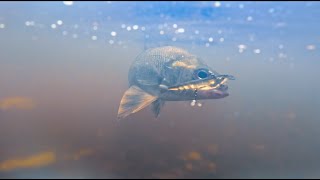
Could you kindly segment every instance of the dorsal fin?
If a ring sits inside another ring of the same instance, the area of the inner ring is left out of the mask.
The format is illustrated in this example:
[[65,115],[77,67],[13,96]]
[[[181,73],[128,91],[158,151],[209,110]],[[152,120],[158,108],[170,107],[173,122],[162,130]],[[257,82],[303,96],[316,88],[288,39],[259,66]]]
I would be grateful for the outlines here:
[[153,102],[157,100],[157,97],[150,94],[144,91],[138,87],[136,86],[131,86],[124,94],[121,100],[118,112],[118,118],[120,119],[124,118],[133,113],[135,113],[148,106],[149,105]]

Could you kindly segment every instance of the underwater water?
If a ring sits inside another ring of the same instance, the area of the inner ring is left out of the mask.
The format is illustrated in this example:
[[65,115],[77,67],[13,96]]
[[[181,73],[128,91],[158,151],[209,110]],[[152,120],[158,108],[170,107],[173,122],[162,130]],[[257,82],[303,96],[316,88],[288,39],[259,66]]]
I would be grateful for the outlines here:
[[[96,2],[59,1],[55,2],[0,2],[0,178],[320,178],[320,121],[319,117],[320,97],[320,70],[320,2],[226,2],[222,1],[190,2]],[[146,49],[167,45],[181,47],[203,59],[207,64],[220,73],[234,75],[236,80],[228,82],[230,95],[226,98],[200,101],[202,106],[191,106],[190,101],[168,102],[163,108],[158,119],[154,117],[149,107],[117,122],[117,112],[122,95],[128,88],[128,71],[135,58]]]

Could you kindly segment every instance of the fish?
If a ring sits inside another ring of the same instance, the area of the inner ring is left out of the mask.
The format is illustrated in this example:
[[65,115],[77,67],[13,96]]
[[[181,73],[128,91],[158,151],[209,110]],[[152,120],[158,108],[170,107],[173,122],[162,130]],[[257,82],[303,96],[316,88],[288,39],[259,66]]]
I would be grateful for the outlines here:
[[229,80],[235,80],[235,77],[231,75],[222,75],[217,72],[206,64],[201,58],[190,53],[186,50],[175,46],[165,46],[161,47],[151,48],[144,51],[137,56],[131,65],[128,73],[129,89],[127,89],[121,99],[118,111],[118,119],[123,119],[130,115],[150,106],[155,118],[157,118],[166,102],[171,101],[188,101],[214,99],[219,99],[229,96],[227,82]]

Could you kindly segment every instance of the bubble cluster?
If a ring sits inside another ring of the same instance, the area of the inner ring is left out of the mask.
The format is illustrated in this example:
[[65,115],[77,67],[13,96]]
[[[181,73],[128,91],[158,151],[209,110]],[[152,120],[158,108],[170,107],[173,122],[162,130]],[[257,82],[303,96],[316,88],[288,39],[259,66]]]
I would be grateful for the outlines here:
[[247,46],[243,44],[239,44],[241,45],[238,45],[239,53],[245,52],[244,51],[247,47]]
[[63,4],[67,6],[71,6],[75,3],[72,1],[63,1]]
[[185,29],[184,28],[180,28],[176,30],[175,33],[178,33],[176,34],[180,33],[184,33],[185,31]]
[[97,36],[92,36],[91,39],[95,41],[96,40],[98,39]]
[[58,23],[56,24],[61,26],[63,23],[63,21],[62,20],[58,20],[57,22]]
[[25,24],[27,26],[34,26],[35,24],[35,22],[33,21],[26,21]]
[[311,51],[316,49],[316,46],[311,44],[309,45],[308,46],[307,44],[306,49]]
[[220,7],[221,6],[221,2],[217,1],[214,3],[214,7]]
[[261,52],[261,50],[259,49],[254,49],[254,53],[256,54],[260,54]]
[[139,26],[137,25],[133,25],[132,29],[133,27],[133,30],[138,30]]
[[51,24],[51,28],[54,29],[58,28],[57,27],[57,25],[55,24]]
[[113,30],[110,34],[112,35],[110,36],[116,36],[118,34],[114,31]]

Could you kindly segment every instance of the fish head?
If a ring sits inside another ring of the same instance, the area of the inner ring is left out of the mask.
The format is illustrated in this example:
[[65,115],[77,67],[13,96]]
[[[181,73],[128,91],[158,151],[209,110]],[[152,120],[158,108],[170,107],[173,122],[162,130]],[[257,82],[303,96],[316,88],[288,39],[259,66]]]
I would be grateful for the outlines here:
[[233,76],[227,75],[221,75],[214,70],[203,62],[203,61],[198,58],[190,58],[192,59],[187,59],[183,61],[179,61],[173,64],[173,67],[180,65],[179,69],[176,74],[178,74],[176,84],[169,89],[168,95],[175,100],[183,100],[204,99],[218,99],[223,98],[229,96],[228,89],[228,87],[226,83],[228,79],[234,79]]
[[227,81],[230,80],[235,80],[235,78],[231,75],[221,75],[215,71],[210,68],[200,68],[195,70],[194,74],[194,78],[204,82],[198,89],[197,87],[197,99],[218,99],[223,98],[229,96],[228,89]]

